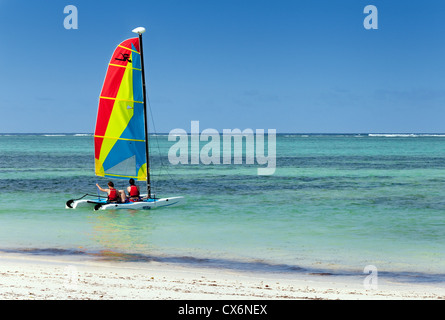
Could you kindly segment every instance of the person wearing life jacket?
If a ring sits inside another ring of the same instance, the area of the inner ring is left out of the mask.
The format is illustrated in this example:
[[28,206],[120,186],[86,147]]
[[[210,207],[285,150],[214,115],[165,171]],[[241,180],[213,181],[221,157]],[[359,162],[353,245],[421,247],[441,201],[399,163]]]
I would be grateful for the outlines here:
[[108,183],[108,189],[104,189],[99,186],[99,184],[96,184],[96,185],[100,191],[105,192],[106,192],[108,196],[107,201],[113,203],[122,203],[126,202],[126,198],[125,194],[122,190],[118,190],[114,188],[114,184],[111,180]]
[[127,188],[128,195],[128,199],[130,202],[134,202],[141,201],[139,186],[135,185],[135,182],[133,178],[132,177],[129,181],[130,186],[128,187]]

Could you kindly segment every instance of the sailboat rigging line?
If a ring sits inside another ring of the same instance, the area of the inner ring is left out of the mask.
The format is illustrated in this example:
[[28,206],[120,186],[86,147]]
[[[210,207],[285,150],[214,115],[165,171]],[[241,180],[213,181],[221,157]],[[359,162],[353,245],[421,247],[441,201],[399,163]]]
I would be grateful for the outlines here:
[[167,166],[165,166],[162,159],[161,150],[159,143],[157,131],[155,125],[154,119],[150,102],[149,98],[147,96],[146,100],[147,98],[148,109],[150,113],[150,116],[153,127],[153,131],[155,135],[157,147],[158,147],[158,154],[161,166],[161,169],[164,168],[167,174],[173,182],[176,188],[178,186],[168,170]]

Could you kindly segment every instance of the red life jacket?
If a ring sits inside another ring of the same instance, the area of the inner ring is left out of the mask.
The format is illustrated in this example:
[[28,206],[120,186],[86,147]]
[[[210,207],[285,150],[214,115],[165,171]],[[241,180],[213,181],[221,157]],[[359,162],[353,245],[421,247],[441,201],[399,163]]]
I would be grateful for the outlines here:
[[139,191],[138,190],[137,186],[133,185],[131,185],[130,188],[130,194],[129,192],[130,197],[139,197],[140,195]]
[[117,193],[116,189],[110,187],[110,192],[108,196],[108,201],[116,201],[118,200]]

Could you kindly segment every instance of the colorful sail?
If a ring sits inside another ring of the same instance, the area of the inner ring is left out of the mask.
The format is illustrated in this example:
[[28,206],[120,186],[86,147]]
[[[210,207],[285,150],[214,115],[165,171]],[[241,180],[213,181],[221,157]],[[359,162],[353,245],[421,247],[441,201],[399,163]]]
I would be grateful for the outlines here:
[[147,169],[145,149],[144,114],[140,48],[138,38],[132,38],[122,42],[115,50],[110,61],[100,97],[94,138],[95,144],[95,172],[97,176],[113,178],[133,178],[139,180],[147,180]]

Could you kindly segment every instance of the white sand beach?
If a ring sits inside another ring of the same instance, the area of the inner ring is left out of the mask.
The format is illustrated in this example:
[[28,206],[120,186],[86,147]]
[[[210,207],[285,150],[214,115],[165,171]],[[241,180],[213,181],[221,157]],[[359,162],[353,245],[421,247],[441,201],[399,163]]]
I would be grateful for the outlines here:
[[209,268],[188,267],[154,262],[150,263],[107,262],[75,259],[64,257],[35,256],[19,254],[0,254],[0,299],[7,300],[15,299],[62,300],[80,299],[109,300],[117,299],[130,300],[182,299],[193,300],[232,300],[265,299],[269,300],[286,299],[339,299],[344,300],[375,299],[384,300],[399,299],[445,299],[445,286],[434,284],[390,283],[379,279],[378,288],[365,289],[363,283],[364,276],[342,278],[325,275],[310,275],[300,274],[283,276],[279,274],[238,272]]

